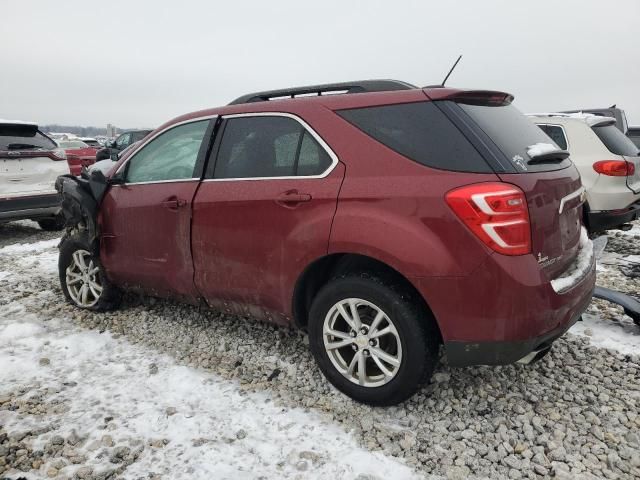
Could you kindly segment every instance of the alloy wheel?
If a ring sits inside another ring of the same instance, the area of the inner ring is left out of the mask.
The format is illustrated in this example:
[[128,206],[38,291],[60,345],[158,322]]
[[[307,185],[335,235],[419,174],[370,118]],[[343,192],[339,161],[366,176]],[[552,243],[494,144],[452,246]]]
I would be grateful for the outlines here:
[[72,300],[79,306],[85,308],[93,307],[99,300],[103,290],[100,279],[99,272],[99,267],[94,263],[91,253],[85,250],[80,249],[73,252],[71,262],[66,271],[66,283],[67,289]]
[[389,316],[375,304],[359,298],[347,298],[336,303],[326,315],[323,326],[323,339],[326,352],[335,368],[350,381],[363,387],[376,387],[386,384],[395,377],[402,363],[402,348],[398,331]]

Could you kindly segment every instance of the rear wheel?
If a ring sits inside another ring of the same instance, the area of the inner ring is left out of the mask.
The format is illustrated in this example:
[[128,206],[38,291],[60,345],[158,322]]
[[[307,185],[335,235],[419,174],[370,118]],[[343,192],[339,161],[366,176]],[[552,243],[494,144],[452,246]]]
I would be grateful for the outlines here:
[[322,288],[313,302],[309,318],[309,332],[311,349],[320,368],[329,381],[338,389],[355,400],[372,405],[394,405],[406,399],[431,377],[438,360],[439,342],[434,320],[422,305],[397,286],[378,278],[365,275],[354,275],[335,279]]
[[39,219],[37,222],[41,229],[48,231],[61,231],[64,227],[64,218],[60,215],[52,218]]
[[91,246],[85,234],[77,234],[63,238],[60,246],[59,265],[59,276],[63,293],[69,302],[81,308],[100,311],[114,309],[119,305],[121,297],[119,289],[108,280],[98,257]]

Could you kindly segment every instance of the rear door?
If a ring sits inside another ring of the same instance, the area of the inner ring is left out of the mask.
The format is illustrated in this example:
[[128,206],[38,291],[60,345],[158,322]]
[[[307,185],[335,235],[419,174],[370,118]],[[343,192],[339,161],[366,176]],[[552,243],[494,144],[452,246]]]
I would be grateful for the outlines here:
[[527,197],[532,233],[532,252],[550,278],[554,278],[569,266],[577,254],[582,223],[583,189],[578,171],[569,160],[560,156],[541,161],[532,157],[533,153],[529,148],[537,144],[547,144],[547,149],[559,148],[543,131],[511,105],[490,105],[475,101],[473,103],[457,102],[465,117],[481,128],[482,141],[493,146],[492,153],[499,157],[499,161],[504,167],[504,171],[497,172],[502,181],[511,183],[521,188]]
[[20,124],[0,124],[0,196],[10,197],[38,194],[55,193],[54,183],[57,177],[69,172],[65,158],[54,154],[53,150],[57,148],[55,143],[37,130],[36,125]]
[[212,119],[199,119],[174,126],[158,134],[128,158],[116,174],[116,178],[121,178],[122,184],[112,185],[105,195],[100,210],[102,236],[101,247],[101,259],[109,276],[117,283],[144,290],[156,295],[175,297],[192,302],[197,296],[193,283],[193,269],[190,240],[191,213],[192,201],[200,180],[203,162],[211,130]]
[[241,313],[284,323],[291,308],[293,285],[298,276],[309,263],[327,253],[331,225],[345,168],[320,137],[298,118],[283,114],[227,116],[221,126],[205,180],[201,184],[194,201],[192,232],[192,243],[196,286],[210,305],[232,312]]
[[640,155],[639,148],[626,136],[612,124],[607,125],[597,125],[592,127],[593,130],[606,147],[612,154],[622,156],[628,162],[633,163],[633,170],[632,174],[626,176],[626,183],[628,188],[638,195],[640,192]]

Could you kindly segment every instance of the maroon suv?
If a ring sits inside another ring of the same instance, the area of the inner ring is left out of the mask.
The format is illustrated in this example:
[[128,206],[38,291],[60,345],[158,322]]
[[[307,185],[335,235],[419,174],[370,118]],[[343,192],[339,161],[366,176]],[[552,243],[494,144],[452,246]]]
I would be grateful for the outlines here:
[[102,311],[117,306],[121,291],[129,289],[206,305],[228,312],[307,329],[316,362],[331,383],[352,398],[374,405],[394,404],[408,398],[433,373],[442,344],[451,365],[528,363],[538,358],[580,317],[590,300],[596,279],[592,246],[581,226],[583,198],[580,177],[565,151],[535,148],[550,139],[511,105],[512,96],[499,92],[416,87],[397,81],[365,81],[258,93],[241,97],[227,106],[183,115],[162,125],[118,161],[106,180],[98,171],[88,179],[59,178],[57,187],[63,194],[68,231],[60,247],[59,271],[64,295],[76,306]]

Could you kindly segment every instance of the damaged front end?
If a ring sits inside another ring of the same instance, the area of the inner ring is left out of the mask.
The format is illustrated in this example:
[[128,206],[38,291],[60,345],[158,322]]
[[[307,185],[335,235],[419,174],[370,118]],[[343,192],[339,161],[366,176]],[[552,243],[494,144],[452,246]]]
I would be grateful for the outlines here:
[[65,221],[65,228],[67,236],[85,231],[91,244],[97,247],[99,234],[97,220],[100,204],[108,185],[108,180],[101,171],[94,170],[89,173],[84,171],[80,178],[69,174],[60,176],[56,179],[55,186],[62,199],[62,214]]

